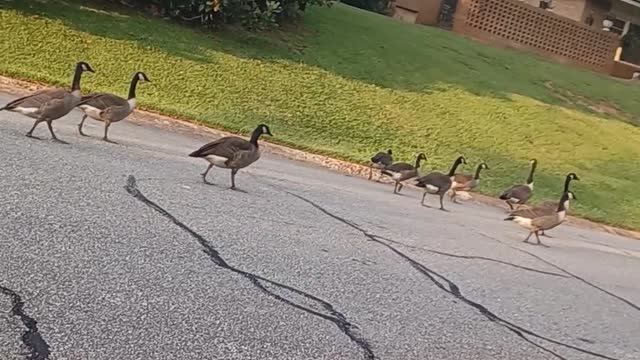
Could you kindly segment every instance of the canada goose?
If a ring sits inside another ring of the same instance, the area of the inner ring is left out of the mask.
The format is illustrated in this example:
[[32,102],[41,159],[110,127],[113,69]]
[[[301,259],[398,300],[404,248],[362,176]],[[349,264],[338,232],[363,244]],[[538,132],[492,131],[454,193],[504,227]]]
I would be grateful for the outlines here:
[[136,105],[136,89],[138,82],[151,82],[143,72],[137,72],[133,77],[130,84],[128,97],[127,99],[108,93],[99,93],[87,95],[82,97],[82,102],[78,107],[82,109],[84,115],[78,126],[79,134],[86,136],[82,131],[83,125],[87,117],[104,122],[105,125],[103,141],[112,142],[107,136],[110,124],[125,119],[128,115],[132,113]]
[[525,204],[531,196],[532,194],[534,184],[533,177],[535,170],[537,166],[537,160],[535,159],[530,160],[531,167],[527,182],[525,185],[515,185],[509,188],[502,193],[499,198],[505,200],[510,209],[513,210],[513,204],[520,205]]
[[388,166],[380,172],[383,174],[391,177],[395,182],[394,190],[394,194],[398,194],[402,190],[403,186],[401,182],[412,178],[418,176],[418,170],[420,166],[422,160],[426,160],[426,157],[424,153],[421,153],[416,157],[415,166],[402,162],[393,164]]
[[[533,219],[537,217],[549,215],[553,215],[557,208],[558,204],[557,202],[550,201],[546,201],[538,205],[530,208],[526,208],[514,210],[509,213],[510,215]],[[566,175],[564,186],[563,193],[567,193],[569,190],[569,185],[572,180],[580,180],[575,173],[570,173]],[[570,202],[568,200],[565,205],[565,210],[568,211]],[[550,237],[550,236],[545,234],[543,229],[539,235]]]
[[188,156],[203,158],[210,163],[205,172],[201,174],[205,184],[214,185],[207,181],[206,177],[211,168],[215,166],[222,168],[231,169],[231,189],[236,190],[235,183],[235,176],[239,169],[246,167],[259,159],[260,155],[258,140],[263,134],[272,136],[268,125],[261,124],[252,132],[251,139],[248,141],[241,138],[232,136],[224,137],[204,145],[204,146],[193,152]]
[[489,169],[488,165],[483,162],[478,165],[474,176],[465,174],[455,174],[453,177],[453,182],[451,186],[451,192],[450,199],[455,203],[457,203],[456,197],[457,195],[456,191],[469,191],[476,187],[480,182],[480,173],[482,169]]
[[422,206],[426,206],[424,202],[427,194],[439,195],[440,199],[440,210],[447,211],[443,205],[443,198],[446,193],[451,187],[453,182],[452,178],[454,177],[457,167],[461,164],[466,164],[466,160],[463,156],[459,156],[454,162],[448,174],[444,174],[440,172],[433,172],[416,180],[416,186],[424,188],[423,196],[421,202]]
[[81,76],[83,72],[95,72],[88,63],[81,61],[76,64],[72,84],[70,90],[58,88],[46,89],[38,91],[24,97],[16,99],[2,107],[0,111],[5,110],[19,113],[37,120],[26,135],[27,137],[36,138],[32,134],[39,123],[46,122],[54,142],[67,143],[58,139],[52,129],[52,121],[62,117],[70,112],[74,107],[80,103],[82,99],[80,87]]
[[535,234],[538,246],[542,244],[539,238],[539,232],[552,229],[561,224],[566,219],[566,208],[568,205],[570,199],[577,199],[573,192],[569,191],[564,192],[557,206],[556,210],[553,214],[540,216],[533,218],[522,217],[515,215],[511,215],[503,220],[512,221],[529,230],[529,234],[523,241],[527,243],[532,234]]
[[392,150],[389,149],[387,152],[379,152],[371,158],[371,163],[369,167],[369,175],[368,180],[372,180],[372,172],[373,168],[379,169],[381,170],[385,168],[393,163]]

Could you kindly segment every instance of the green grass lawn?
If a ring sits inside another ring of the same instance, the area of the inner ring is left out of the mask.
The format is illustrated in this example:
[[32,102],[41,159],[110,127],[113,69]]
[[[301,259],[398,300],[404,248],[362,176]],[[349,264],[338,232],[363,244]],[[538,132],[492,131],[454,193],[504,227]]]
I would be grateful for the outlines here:
[[86,59],[98,73],[82,79],[84,89],[116,92],[125,96],[131,74],[143,69],[154,84],[141,86],[137,94],[143,107],[231,131],[247,133],[260,121],[271,125],[275,142],[364,163],[374,152],[392,147],[398,160],[412,160],[417,152],[425,152],[429,159],[422,170],[445,170],[459,153],[471,160],[467,172],[483,159],[491,166],[479,191],[495,195],[508,185],[525,181],[530,157],[540,160],[534,200],[558,199],[566,172],[574,171],[583,179],[573,185],[579,200],[573,208],[576,215],[640,230],[640,194],[635,191],[640,179],[640,87],[574,68],[550,63],[513,51],[490,48],[438,29],[400,23],[387,18],[340,5],[308,11],[302,26],[292,33],[249,34],[240,31],[206,34],[128,10],[72,1],[5,1],[0,4],[0,72],[7,75],[68,86],[74,62]]

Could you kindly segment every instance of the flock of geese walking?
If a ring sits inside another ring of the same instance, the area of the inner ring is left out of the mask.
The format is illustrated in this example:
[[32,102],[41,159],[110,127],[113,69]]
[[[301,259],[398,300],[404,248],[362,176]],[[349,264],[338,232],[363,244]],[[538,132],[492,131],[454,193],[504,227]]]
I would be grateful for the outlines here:
[[[11,101],[0,109],[15,112],[36,119],[32,127],[25,136],[37,139],[32,133],[40,123],[45,122],[54,141],[69,144],[57,138],[52,127],[52,122],[64,116],[77,107],[85,113],[78,125],[78,131],[80,135],[86,136],[83,131],[83,126],[87,117],[104,123],[104,133],[103,140],[111,143],[115,143],[108,138],[108,130],[111,124],[123,120],[131,114],[136,106],[136,90],[139,82],[151,82],[144,72],[136,72],[130,82],[128,97],[124,98],[110,93],[95,93],[83,96],[80,89],[81,76],[85,72],[95,72],[88,63],[81,61],[76,64],[72,82],[70,89],[55,88],[41,90]],[[213,184],[205,178],[213,166],[231,170],[231,189],[236,190],[235,181],[235,175],[240,169],[248,166],[259,159],[260,155],[258,140],[261,135],[272,135],[268,126],[261,123],[253,132],[249,141],[233,136],[224,137],[206,144],[188,156],[206,159],[210,165],[202,175],[203,181],[207,184]]]
[[[463,155],[455,159],[448,173],[444,173],[435,171],[420,177],[418,171],[422,161],[426,160],[425,154],[421,153],[417,155],[414,165],[403,162],[394,163],[392,150],[375,154],[371,160],[368,180],[373,178],[373,169],[380,169],[380,178],[384,175],[390,177],[394,182],[394,194],[399,194],[403,187],[402,182],[413,179],[416,186],[424,189],[420,205],[430,207],[424,203],[427,195],[434,195],[439,197],[440,210],[447,211],[444,207],[443,200],[446,194],[449,194],[451,201],[457,203],[457,193],[471,191],[480,184],[480,174],[483,169],[490,169],[484,161],[478,165],[474,174],[466,174],[456,172],[459,166],[468,163]],[[566,175],[563,191],[559,202],[547,201],[532,207],[523,207],[532,196],[534,185],[534,175],[538,162],[533,158],[530,162],[530,171],[525,184],[517,184],[506,189],[498,198],[505,201],[509,208],[508,217],[504,219],[512,221],[530,231],[523,242],[528,242],[532,235],[536,236],[537,245],[542,245],[539,236],[548,236],[543,232],[554,228],[564,222],[569,206],[570,200],[577,199],[573,192],[569,190],[571,180],[580,180],[574,172]]]
[[[151,82],[144,72],[136,72],[131,80],[127,98],[108,93],[95,93],[82,96],[80,88],[81,77],[84,72],[95,72],[88,63],[81,61],[76,64],[72,82],[70,89],[53,88],[41,90],[11,101],[0,109],[19,113],[36,120],[26,136],[39,139],[32,134],[40,123],[45,122],[54,141],[67,144],[56,136],[53,130],[52,122],[66,115],[75,108],[81,109],[84,114],[78,126],[78,133],[84,136],[83,127],[86,118],[104,122],[104,133],[102,140],[113,143],[108,137],[108,131],[111,124],[123,120],[131,114],[136,106],[136,90],[139,82]],[[442,200],[448,193],[452,202],[457,203],[457,193],[463,191],[471,191],[479,185],[481,171],[489,168],[486,163],[480,163],[473,175],[456,172],[459,166],[467,163],[465,157],[459,156],[454,162],[448,173],[432,172],[419,177],[419,170],[422,161],[426,160],[425,153],[418,154],[414,164],[393,161],[392,150],[374,155],[371,159],[369,177],[371,181],[374,167],[394,181],[394,195],[401,192],[405,181],[415,179],[415,185],[424,189],[421,205],[430,207],[424,203],[427,195],[439,196],[440,210],[446,211]],[[528,242],[531,236],[535,235],[538,244],[542,244],[539,238],[544,232],[561,224],[565,219],[570,200],[577,198],[569,189],[570,181],[580,179],[573,173],[567,174],[563,193],[559,202],[545,202],[537,206],[520,208],[530,199],[533,192],[533,177],[538,162],[533,158],[529,175],[525,184],[515,185],[505,190],[499,197],[507,203],[510,209],[509,216],[504,220],[510,220],[530,231],[524,241]],[[231,170],[231,189],[237,190],[235,183],[235,176],[239,170],[252,164],[260,158],[258,139],[263,135],[272,135],[268,126],[261,124],[256,127],[248,141],[239,137],[231,136],[224,137],[206,144],[188,155],[191,157],[202,158],[210,164],[201,175],[204,183],[214,185],[206,179],[213,166]]]

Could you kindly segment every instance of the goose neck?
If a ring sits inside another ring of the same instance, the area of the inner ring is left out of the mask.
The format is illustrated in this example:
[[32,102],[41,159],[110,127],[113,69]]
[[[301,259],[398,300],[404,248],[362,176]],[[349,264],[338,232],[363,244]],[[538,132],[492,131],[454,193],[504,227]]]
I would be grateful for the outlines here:
[[82,73],[83,71],[80,65],[77,65],[75,69],[74,75],[72,81],[71,91],[72,93],[77,92],[79,95],[80,91],[80,85]]
[[458,167],[462,161],[459,157],[458,159],[456,159],[451,168],[448,175],[450,177],[455,175],[455,172]]
[[531,166],[531,169],[529,175],[527,179],[527,184],[532,184],[533,182],[533,177],[537,166],[537,162],[533,162]]
[[130,83],[129,91],[128,95],[128,99],[134,99],[136,96],[136,90],[139,80],[139,78],[137,74],[135,74]]
[[258,147],[258,140],[260,137],[262,133],[261,133],[260,129],[257,129],[253,131],[253,132],[250,139],[250,143],[257,147]]
[[480,178],[480,173],[482,169],[482,164],[479,164],[477,168],[475,174],[474,179],[477,180]]
[[563,192],[565,193],[569,191],[569,187],[571,180],[572,182],[572,177],[569,175],[568,174],[565,180],[564,186],[564,190]]

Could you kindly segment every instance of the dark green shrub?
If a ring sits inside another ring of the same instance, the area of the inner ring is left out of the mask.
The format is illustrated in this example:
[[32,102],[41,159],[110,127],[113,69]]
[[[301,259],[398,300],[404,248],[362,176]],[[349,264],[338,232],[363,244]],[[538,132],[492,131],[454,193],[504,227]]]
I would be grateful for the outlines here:
[[330,5],[331,0],[134,0],[135,6],[146,8],[158,15],[168,17],[184,23],[205,27],[214,27],[224,24],[240,24],[249,30],[261,30],[276,27],[280,24],[297,19],[304,11],[308,5]]
[[385,14],[388,12],[389,4],[389,0],[342,0],[343,3],[356,7],[366,10],[383,14]]

